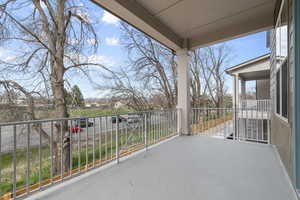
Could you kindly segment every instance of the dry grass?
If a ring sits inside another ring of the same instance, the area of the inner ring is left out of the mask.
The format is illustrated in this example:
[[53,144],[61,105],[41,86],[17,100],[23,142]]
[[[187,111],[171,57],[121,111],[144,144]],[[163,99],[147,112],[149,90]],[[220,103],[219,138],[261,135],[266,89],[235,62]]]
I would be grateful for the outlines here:
[[200,121],[197,123],[192,125],[192,133],[195,135],[200,135],[211,136],[215,134],[215,132],[213,131],[208,131],[210,130],[217,127],[222,124],[233,119],[233,115],[231,114],[229,114],[224,117],[219,118],[217,119],[213,119],[205,121],[202,117],[196,121]]

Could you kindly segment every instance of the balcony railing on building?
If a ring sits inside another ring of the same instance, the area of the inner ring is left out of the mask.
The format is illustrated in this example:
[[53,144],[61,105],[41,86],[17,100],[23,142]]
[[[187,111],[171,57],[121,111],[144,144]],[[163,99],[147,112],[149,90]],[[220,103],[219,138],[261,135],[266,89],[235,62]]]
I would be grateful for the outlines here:
[[246,100],[241,100],[240,103],[240,107],[244,109],[253,109],[259,111],[266,112],[270,110],[270,107],[271,103],[270,99],[262,99],[258,100],[250,99],[244,99]]
[[262,143],[269,143],[270,125],[270,104],[268,100],[263,101],[260,100],[251,102],[251,106],[247,104],[249,107],[245,106],[246,104],[240,108],[192,108],[192,119],[191,126],[192,134],[197,135],[211,136],[219,138],[228,139],[247,141]]
[[160,110],[156,111],[129,113],[122,115],[110,115],[91,117],[72,118],[30,121],[25,122],[3,123],[0,124],[0,200],[22,197],[25,197],[34,192],[70,178],[79,175],[92,169],[109,163],[113,161],[119,161],[120,158],[169,138],[177,135],[177,122],[178,110]]
[[[122,157],[179,134],[180,110],[159,110],[146,112],[130,113],[119,115],[109,115],[93,117],[40,120],[23,122],[5,123],[0,124],[0,199],[6,199],[26,196],[35,191],[43,189],[56,183],[88,171],[92,169],[118,160]],[[270,104],[268,100],[260,101],[242,101],[242,108],[193,108],[191,114],[191,130],[193,135],[202,135],[225,139],[263,143],[269,143],[269,129],[270,125],[269,114]]]

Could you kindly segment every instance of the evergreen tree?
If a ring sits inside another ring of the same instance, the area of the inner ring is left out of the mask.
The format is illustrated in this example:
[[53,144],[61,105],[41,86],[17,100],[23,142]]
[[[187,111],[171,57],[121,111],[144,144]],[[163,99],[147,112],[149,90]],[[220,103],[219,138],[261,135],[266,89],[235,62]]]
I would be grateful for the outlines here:
[[65,89],[64,88],[65,96],[66,104],[68,105],[72,105],[72,93],[68,91]]
[[77,85],[74,85],[70,93],[71,99],[71,105],[76,106],[84,106],[85,102],[84,104],[84,98],[80,89]]

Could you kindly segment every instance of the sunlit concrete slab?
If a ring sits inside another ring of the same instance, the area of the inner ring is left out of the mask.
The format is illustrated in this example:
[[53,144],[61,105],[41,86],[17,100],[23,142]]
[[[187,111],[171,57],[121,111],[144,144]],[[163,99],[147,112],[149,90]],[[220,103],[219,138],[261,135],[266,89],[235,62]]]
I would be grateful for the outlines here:
[[296,199],[295,194],[291,186],[288,178],[283,169],[277,154],[273,147],[268,145],[245,143],[200,136],[182,136],[174,139],[124,161],[107,169],[98,172],[74,182],[70,184],[62,184],[51,190],[49,190],[32,197],[32,199],[39,199],[60,200],[70,199],[74,200],[91,199],[120,200],[144,200],[163,199],[182,200],[182,199],[193,200],[292,200]]

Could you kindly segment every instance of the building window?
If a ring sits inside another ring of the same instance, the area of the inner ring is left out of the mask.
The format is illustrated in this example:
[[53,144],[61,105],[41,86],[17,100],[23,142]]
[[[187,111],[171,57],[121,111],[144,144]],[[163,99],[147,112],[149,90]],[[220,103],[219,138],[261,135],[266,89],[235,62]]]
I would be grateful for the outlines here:
[[276,76],[276,113],[279,114],[280,114],[280,92],[281,94],[280,87],[280,71],[277,71]]
[[287,63],[287,59],[283,64],[281,70],[282,76],[281,87],[282,93],[281,104],[282,113],[281,113],[283,117],[287,118],[288,106],[288,76]]
[[288,55],[288,27],[287,20],[288,22],[287,7],[287,2],[286,0],[282,2],[282,4],[278,17],[275,29],[276,38],[275,36],[276,47],[275,51],[276,55],[276,113],[282,117],[286,118],[287,120],[288,116],[288,63],[287,59]]

